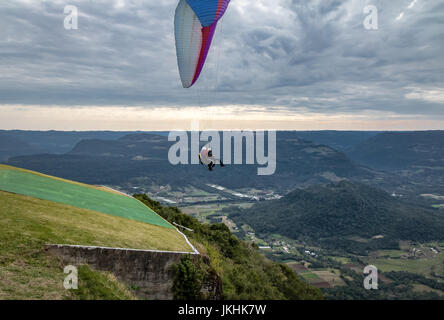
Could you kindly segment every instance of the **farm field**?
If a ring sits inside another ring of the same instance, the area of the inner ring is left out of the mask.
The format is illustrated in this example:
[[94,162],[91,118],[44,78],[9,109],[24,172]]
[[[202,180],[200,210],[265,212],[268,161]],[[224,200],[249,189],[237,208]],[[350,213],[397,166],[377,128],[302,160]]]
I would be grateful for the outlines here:
[[328,282],[331,287],[339,286],[343,286],[346,285],[344,281],[340,278],[340,272],[339,270],[331,269],[332,270],[327,270],[313,271],[313,273],[317,275],[320,278]]
[[[444,296],[444,290],[440,289],[444,281],[444,248],[441,242],[417,243],[410,241],[399,241],[400,249],[382,250],[371,251],[367,256],[351,255],[336,255],[318,248],[311,248],[305,245],[299,246],[293,242],[286,240],[289,246],[296,249],[289,253],[280,253],[277,247],[273,247],[272,251],[266,256],[286,264],[290,267],[303,279],[308,283],[322,290],[331,297],[340,298],[350,290],[360,290],[365,275],[363,271],[366,265],[373,265],[377,267],[379,280],[385,291],[389,295],[400,288],[407,286],[409,294],[425,297],[429,294]],[[273,239],[279,239],[280,244],[285,239],[274,234]],[[318,256],[303,253],[308,251],[310,253],[316,252]],[[298,256],[294,251],[300,251]]]
[[346,257],[332,256],[327,256],[327,257],[332,259],[343,264],[346,264],[351,262],[351,260],[350,259]]
[[287,265],[293,269],[299,276],[312,285],[318,288],[329,288],[339,286],[344,286],[347,284],[340,278],[340,271],[335,269],[320,269],[312,270],[301,264],[296,262],[288,262]]
[[440,243],[434,242],[418,244],[402,241],[400,245],[401,250],[380,250],[371,252],[368,258],[364,259],[367,263],[375,265],[379,269],[384,272],[395,271],[405,271],[420,274],[426,276],[431,276],[433,273],[444,278],[444,251]]
[[[179,207],[184,213],[196,218],[201,222],[208,222],[210,221],[206,218],[211,215],[218,214],[222,210],[227,207],[232,206],[236,206],[242,208],[247,208],[252,206],[252,203],[232,203],[226,204],[222,202],[220,203],[203,204],[189,205],[182,204]],[[220,214],[223,215],[223,213]]]
[[419,274],[426,275],[430,275],[431,272],[434,272],[441,276],[444,276],[444,256],[442,255],[438,255],[434,258],[416,259],[417,260],[405,259],[379,258],[370,258],[369,263],[373,264],[379,269],[384,272],[395,271],[406,271]]

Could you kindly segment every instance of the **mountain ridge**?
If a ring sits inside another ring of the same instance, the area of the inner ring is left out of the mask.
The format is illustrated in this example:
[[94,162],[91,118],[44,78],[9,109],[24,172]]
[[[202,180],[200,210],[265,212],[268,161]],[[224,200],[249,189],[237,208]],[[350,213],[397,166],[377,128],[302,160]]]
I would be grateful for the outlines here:
[[[373,179],[376,174],[370,169],[361,167],[352,162],[345,154],[325,145],[311,142],[299,138],[296,133],[277,133],[277,151],[278,155],[276,173],[272,176],[257,176],[257,165],[228,165],[222,170],[215,170],[210,176],[202,167],[194,165],[184,166],[174,166],[168,163],[168,149],[175,142],[169,142],[166,136],[150,134],[131,134],[116,140],[84,140],[80,142],[69,152],[63,155],[43,155],[11,158],[8,163],[14,165],[86,182],[95,184],[106,183],[121,184],[139,176],[147,176],[156,183],[162,185],[175,181],[176,185],[184,185],[190,183],[199,183],[203,180],[233,188],[250,187],[270,187],[289,190],[297,185],[312,184],[334,180],[355,177]],[[106,162],[106,167],[100,164]]]
[[[358,247],[361,252],[373,247],[396,247],[398,240],[430,241],[444,239],[444,217],[435,210],[402,201],[381,190],[360,183],[345,181],[326,185],[313,186],[291,192],[281,199],[258,203],[249,209],[233,209],[229,211],[229,217],[237,223],[245,223],[249,225],[259,234],[267,234],[278,233],[291,238],[303,241],[307,241],[331,248],[337,245],[347,249],[347,242],[352,248]],[[368,243],[357,244],[347,240],[354,237],[368,239]]]

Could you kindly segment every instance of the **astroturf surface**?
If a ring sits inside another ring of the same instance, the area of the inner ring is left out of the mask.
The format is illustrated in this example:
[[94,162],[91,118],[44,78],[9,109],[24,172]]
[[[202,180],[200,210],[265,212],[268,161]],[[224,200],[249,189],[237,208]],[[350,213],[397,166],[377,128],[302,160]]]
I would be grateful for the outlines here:
[[139,201],[133,198],[100,190],[90,187],[63,181],[50,177],[23,171],[6,168],[4,169],[0,168],[0,190],[29,196],[37,198],[70,205],[80,208],[87,209],[112,215],[126,218],[168,228],[175,228],[157,214]]

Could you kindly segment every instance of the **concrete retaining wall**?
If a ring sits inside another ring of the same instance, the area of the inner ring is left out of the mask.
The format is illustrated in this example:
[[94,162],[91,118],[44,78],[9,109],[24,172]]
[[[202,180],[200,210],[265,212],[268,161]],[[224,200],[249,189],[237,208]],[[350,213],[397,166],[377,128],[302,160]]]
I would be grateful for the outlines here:
[[184,253],[124,249],[93,247],[89,247],[62,245],[47,245],[46,250],[52,254],[59,256],[64,263],[74,265],[89,264],[94,270],[107,271],[113,273],[119,280],[135,288],[134,293],[139,297],[144,299],[161,300],[173,299],[173,294],[172,289],[174,276],[171,270],[172,265],[179,262]]

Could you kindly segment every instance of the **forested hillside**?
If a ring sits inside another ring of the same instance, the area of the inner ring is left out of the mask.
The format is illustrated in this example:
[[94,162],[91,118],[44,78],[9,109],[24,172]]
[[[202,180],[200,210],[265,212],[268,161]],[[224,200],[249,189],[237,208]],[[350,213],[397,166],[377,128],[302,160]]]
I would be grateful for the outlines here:
[[[383,248],[396,248],[398,240],[430,241],[444,239],[444,216],[435,210],[402,201],[381,190],[361,184],[347,181],[342,181],[338,183],[321,186],[314,186],[303,189],[298,189],[288,194],[282,199],[258,203],[249,209],[228,209],[231,218],[238,223],[245,223],[249,225],[259,234],[267,234],[278,233],[293,239],[301,240],[319,244],[326,248],[342,248],[346,250],[355,250]],[[365,241],[353,241],[353,237],[360,237]]]

